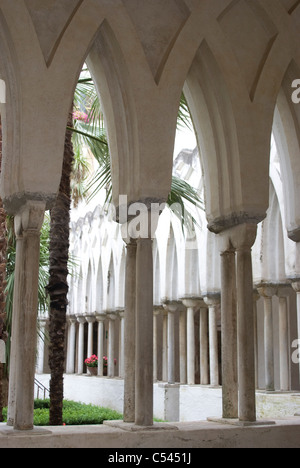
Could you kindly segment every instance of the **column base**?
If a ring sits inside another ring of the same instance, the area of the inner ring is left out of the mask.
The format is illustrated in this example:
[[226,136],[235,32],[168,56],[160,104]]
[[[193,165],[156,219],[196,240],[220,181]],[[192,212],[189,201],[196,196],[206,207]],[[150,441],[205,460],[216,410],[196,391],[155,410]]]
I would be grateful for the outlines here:
[[152,426],[139,426],[134,423],[127,423],[121,420],[119,421],[104,421],[104,423],[103,424],[111,427],[120,429],[126,431],[132,432],[149,431],[177,431],[179,430],[177,426],[172,425],[168,423],[159,423],[155,422]]
[[27,437],[30,435],[37,436],[41,435],[41,436],[45,435],[49,435],[52,434],[52,431],[43,428],[37,427],[32,428],[34,429],[26,430],[17,430],[10,426],[4,425],[3,428],[0,425],[0,434],[5,436],[12,437],[23,437],[21,436]]
[[216,418],[207,418],[207,421],[225,425],[231,425],[241,427],[269,426],[276,425],[276,421],[267,420],[247,421],[241,421],[238,419],[217,418]]

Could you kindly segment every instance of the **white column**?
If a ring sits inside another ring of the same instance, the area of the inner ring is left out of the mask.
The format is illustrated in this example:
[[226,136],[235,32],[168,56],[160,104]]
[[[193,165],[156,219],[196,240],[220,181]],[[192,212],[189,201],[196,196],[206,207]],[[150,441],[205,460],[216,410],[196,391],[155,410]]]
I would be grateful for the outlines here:
[[194,316],[196,308],[200,306],[200,301],[196,299],[190,298],[192,299],[186,299],[186,298],[182,300],[184,305],[187,309],[187,385],[195,385],[195,325]]
[[172,384],[175,383],[175,315],[174,315],[179,305],[171,303],[167,303],[169,304],[164,304],[164,308],[165,308],[168,314],[168,330],[167,334],[168,338],[167,340],[168,358],[168,383]]
[[254,325],[254,337],[255,357],[255,386],[257,390],[259,387],[258,362],[258,333],[257,316],[258,312],[257,307],[257,301],[259,300],[260,296],[260,295],[256,289],[255,289],[253,293],[253,305]]
[[158,316],[159,316],[161,312],[161,308],[160,307],[156,307],[154,308],[153,317],[153,379],[155,383],[158,379],[158,325],[157,320],[158,322]]
[[115,365],[114,361],[115,357],[114,355],[115,351],[115,322],[116,316],[114,313],[108,312],[107,316],[109,320],[108,339],[108,358],[107,373],[108,377],[113,378],[115,375]]
[[221,253],[221,320],[222,342],[222,383],[223,405],[223,418],[238,418],[238,387],[237,364],[237,304],[236,281],[236,265],[235,250],[232,248]]
[[96,314],[96,319],[98,323],[98,341],[97,345],[98,365],[98,376],[103,377],[103,369],[104,343],[104,323],[106,318],[106,314]]
[[84,316],[77,316],[77,321],[79,322],[78,335],[78,367],[77,372],[79,375],[83,374],[84,366],[84,325],[86,321]]
[[185,309],[180,311],[179,322],[179,343],[180,363],[180,383],[185,384],[187,383],[187,314],[185,308],[183,308]]
[[257,228],[257,224],[245,224],[234,228],[236,236],[235,243],[237,254],[237,292],[238,314],[238,357],[239,403],[239,420],[252,422],[256,421],[255,371],[254,331],[253,308],[253,286],[252,257],[251,250],[256,238]]
[[75,354],[76,332],[76,323],[77,321],[75,316],[69,316],[68,319],[69,326],[68,329],[68,338],[67,359],[67,366],[66,370],[67,374],[74,374],[75,372]]
[[258,287],[258,291],[264,300],[264,338],[265,360],[265,383],[266,391],[275,391],[274,372],[274,345],[273,341],[274,337],[273,330],[273,315],[272,298],[276,293],[277,289],[270,285],[263,285],[260,287]]
[[38,337],[38,351],[37,362],[36,371],[39,375],[44,373],[44,366],[45,346],[45,338],[44,340],[45,334],[45,329],[47,321],[47,319],[42,317],[39,318],[39,323],[40,331]]
[[153,426],[153,265],[152,240],[150,236],[149,238],[138,238],[137,243],[136,272],[136,372],[136,384],[135,401],[136,409],[135,424],[142,426]]
[[[298,343],[300,343],[300,279],[296,280],[298,281],[293,281],[292,286],[295,291],[297,294],[297,324],[298,334],[297,339],[299,340]],[[299,363],[299,380],[300,378],[300,361]]]
[[210,386],[219,386],[219,375],[218,342],[217,317],[218,308],[220,304],[220,294],[210,294],[204,298],[205,303],[209,306],[209,351],[210,373]]
[[162,341],[163,339],[162,348],[162,380],[167,383],[168,377],[168,315],[167,311],[163,310],[163,336]]
[[10,388],[10,404],[13,405],[9,410],[10,423],[13,423],[16,430],[33,430],[34,383],[36,355],[37,333],[38,293],[39,257],[40,249],[40,231],[44,218],[45,206],[44,202],[28,201],[15,217],[15,230],[17,239],[15,273],[14,303],[13,307],[12,354]]
[[93,325],[96,320],[95,316],[89,315],[88,314],[85,318],[88,323],[88,336],[87,357],[91,357],[94,354],[93,349]]
[[201,301],[200,314],[200,328],[199,332],[200,336],[199,338],[200,344],[200,385],[209,385],[209,354],[208,331],[208,310],[204,302],[205,301]]
[[280,391],[289,391],[291,387],[290,384],[290,370],[289,347],[289,324],[288,297],[290,290],[290,288],[284,286],[279,288],[277,293],[279,300],[279,342],[280,364]]
[[131,240],[127,244],[126,267],[125,290],[125,336],[124,340],[125,350],[125,358],[124,401],[124,422],[133,423],[135,420],[135,361],[136,339],[136,256],[137,248],[136,241]]
[[124,310],[119,312],[120,322],[120,340],[119,361],[119,377],[124,378],[125,374],[125,314]]

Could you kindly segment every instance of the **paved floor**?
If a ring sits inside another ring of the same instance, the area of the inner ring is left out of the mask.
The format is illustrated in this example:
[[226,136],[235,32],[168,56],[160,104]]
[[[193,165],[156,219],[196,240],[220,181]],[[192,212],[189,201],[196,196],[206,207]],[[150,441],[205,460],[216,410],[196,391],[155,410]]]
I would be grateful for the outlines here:
[[139,428],[122,423],[110,425],[94,426],[73,426],[37,428],[33,431],[23,433],[9,428],[4,424],[0,424],[0,448],[131,448],[187,448],[300,448],[300,416],[287,419],[273,421],[273,425],[261,425],[244,427],[209,421],[168,424],[157,424],[151,429]]

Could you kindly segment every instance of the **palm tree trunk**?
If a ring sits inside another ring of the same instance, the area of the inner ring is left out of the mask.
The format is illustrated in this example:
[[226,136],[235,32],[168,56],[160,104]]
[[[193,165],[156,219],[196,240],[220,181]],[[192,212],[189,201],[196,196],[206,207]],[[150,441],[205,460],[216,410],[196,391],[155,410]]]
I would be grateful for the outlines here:
[[[7,283],[6,282],[6,274],[7,252],[6,227],[6,214],[1,197],[0,199],[0,339],[6,342],[7,338],[6,330],[5,325],[5,319],[6,315],[5,311],[6,303],[6,296],[5,291]],[[4,394],[3,390],[4,378],[4,367],[2,363],[0,363],[0,422],[4,421],[3,420],[3,414],[2,414],[4,403]],[[0,172],[1,174],[2,160],[2,132],[1,117],[0,119]]]
[[[70,183],[74,156],[71,138],[72,134],[68,129],[66,133],[63,167],[61,182],[58,196],[55,205],[51,211],[50,245],[49,249],[50,257],[50,267],[49,271],[50,275],[49,284],[47,288],[50,298],[50,331],[49,364],[51,372],[50,391],[50,425],[62,425],[63,395],[63,376],[65,368],[65,339],[68,284],[67,280],[68,274],[69,238],[70,211],[71,205],[71,185]],[[72,112],[69,116],[68,127],[72,127]]]

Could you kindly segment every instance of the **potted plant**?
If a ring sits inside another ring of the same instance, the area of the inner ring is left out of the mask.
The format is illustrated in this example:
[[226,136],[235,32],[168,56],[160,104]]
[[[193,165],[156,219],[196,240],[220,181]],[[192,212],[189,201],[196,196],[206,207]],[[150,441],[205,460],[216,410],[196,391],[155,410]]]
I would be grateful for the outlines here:
[[88,369],[89,374],[93,376],[96,376],[98,372],[98,358],[96,355],[92,355],[92,356],[86,359],[85,362],[86,365]]

